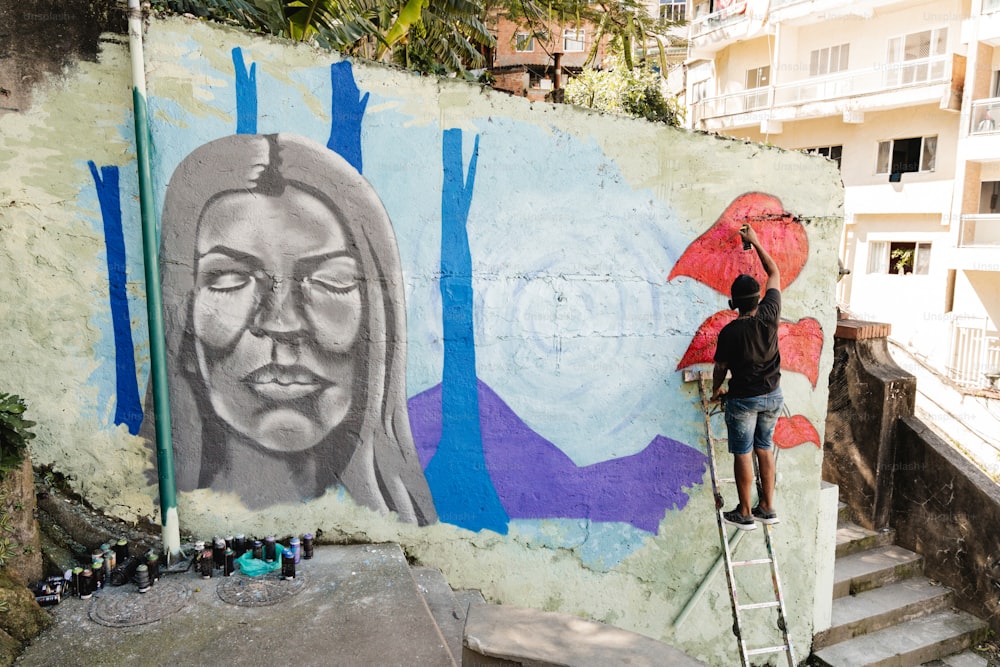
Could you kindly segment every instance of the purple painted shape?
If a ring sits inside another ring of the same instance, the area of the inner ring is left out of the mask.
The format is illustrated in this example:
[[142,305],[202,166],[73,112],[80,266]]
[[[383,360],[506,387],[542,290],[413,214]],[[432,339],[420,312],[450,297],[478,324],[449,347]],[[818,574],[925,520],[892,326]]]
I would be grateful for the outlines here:
[[[494,391],[481,381],[477,380],[483,445],[487,471],[504,507],[511,518],[585,518],[590,520],[626,522],[654,534],[667,509],[682,509],[689,500],[684,488],[701,483],[708,458],[696,449],[661,435],[656,436],[644,450],[632,455],[579,468],[554,445],[529,428]],[[408,403],[411,427],[421,464],[425,467],[434,454],[441,435],[441,389],[440,384],[411,398]]]

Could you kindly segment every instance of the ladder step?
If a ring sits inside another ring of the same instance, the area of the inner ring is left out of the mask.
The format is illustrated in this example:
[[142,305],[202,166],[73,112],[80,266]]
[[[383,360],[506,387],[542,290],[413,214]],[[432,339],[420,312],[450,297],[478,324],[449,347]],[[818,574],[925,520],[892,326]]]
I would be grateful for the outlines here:
[[776,646],[772,647],[762,648],[747,650],[746,653],[747,656],[757,655],[769,653],[783,652],[787,651],[791,648],[785,644],[781,646]]
[[738,607],[740,610],[753,609],[767,608],[776,607],[780,605],[780,601],[772,601],[770,602],[753,603],[751,604],[741,605]]
[[773,560],[769,558],[763,558],[761,559],[757,559],[737,561],[733,561],[732,564],[734,566],[741,566],[763,564],[770,564]]

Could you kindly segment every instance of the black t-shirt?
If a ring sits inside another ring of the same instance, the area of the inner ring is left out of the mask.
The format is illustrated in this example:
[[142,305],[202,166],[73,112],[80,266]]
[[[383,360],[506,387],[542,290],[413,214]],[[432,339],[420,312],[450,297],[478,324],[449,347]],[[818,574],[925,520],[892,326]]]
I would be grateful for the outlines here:
[[754,316],[738,318],[725,326],[719,334],[714,358],[716,362],[725,363],[731,372],[727,395],[734,398],[747,398],[769,393],[778,388],[780,379],[780,355],[778,345],[778,329],[781,303],[780,290],[768,289]]

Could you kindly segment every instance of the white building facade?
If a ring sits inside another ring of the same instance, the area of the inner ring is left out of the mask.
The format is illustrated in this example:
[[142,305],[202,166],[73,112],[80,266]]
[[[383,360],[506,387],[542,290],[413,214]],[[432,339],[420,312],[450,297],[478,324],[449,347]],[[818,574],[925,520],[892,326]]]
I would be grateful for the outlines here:
[[845,226],[839,255],[849,272],[837,286],[840,304],[857,318],[891,322],[894,336],[965,387],[986,388],[1000,367],[1000,101],[1000,0],[891,1],[887,0],[696,0],[688,3],[689,53],[686,69],[687,124],[692,128],[824,155],[839,162],[845,189]]

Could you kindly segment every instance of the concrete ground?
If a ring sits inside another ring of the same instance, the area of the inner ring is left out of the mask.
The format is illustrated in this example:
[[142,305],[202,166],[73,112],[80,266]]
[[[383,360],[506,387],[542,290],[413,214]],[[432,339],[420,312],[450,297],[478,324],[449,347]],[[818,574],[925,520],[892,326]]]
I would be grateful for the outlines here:
[[398,544],[317,546],[314,559],[300,561],[295,582],[283,581],[274,574],[261,579],[243,576],[203,578],[193,571],[163,576],[148,593],[140,594],[134,584],[106,588],[89,601],[69,598],[50,608],[55,621],[52,627],[34,640],[16,662],[17,667],[92,666],[280,665],[408,666],[455,666],[455,662],[419,590]]

